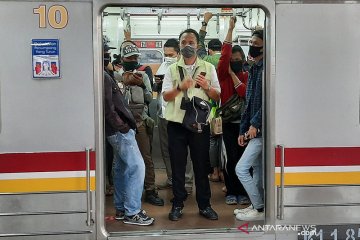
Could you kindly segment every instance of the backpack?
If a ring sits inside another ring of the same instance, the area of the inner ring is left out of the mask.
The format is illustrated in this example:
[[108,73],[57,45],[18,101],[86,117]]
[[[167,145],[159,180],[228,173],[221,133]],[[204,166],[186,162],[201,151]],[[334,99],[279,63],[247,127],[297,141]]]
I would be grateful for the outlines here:
[[129,108],[133,115],[137,123],[138,122],[142,121],[142,116],[145,106],[144,96],[144,92],[143,88],[135,85],[133,86],[125,86],[125,89],[124,96],[129,106]]

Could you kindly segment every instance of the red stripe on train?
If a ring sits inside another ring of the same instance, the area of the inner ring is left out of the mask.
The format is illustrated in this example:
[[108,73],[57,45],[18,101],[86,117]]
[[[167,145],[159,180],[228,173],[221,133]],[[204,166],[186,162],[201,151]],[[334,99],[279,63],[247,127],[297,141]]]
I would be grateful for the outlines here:
[[[302,166],[343,166],[360,165],[360,147],[331,147],[327,148],[285,148],[285,166],[289,167]],[[281,149],[276,147],[275,154],[275,163],[276,167],[281,167]]]
[[[41,172],[64,171],[81,171],[86,170],[86,155],[85,151],[83,152],[57,152],[35,153],[12,153],[0,154],[0,173],[8,173],[31,172]],[[95,152],[90,152],[90,164],[91,170],[95,170]]]

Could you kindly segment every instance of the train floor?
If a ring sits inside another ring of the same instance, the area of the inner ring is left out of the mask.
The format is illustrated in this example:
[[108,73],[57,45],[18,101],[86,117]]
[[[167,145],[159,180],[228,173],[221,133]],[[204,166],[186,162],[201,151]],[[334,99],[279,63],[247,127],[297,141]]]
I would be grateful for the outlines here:
[[[137,231],[153,231],[194,229],[222,229],[235,228],[244,224],[244,222],[238,221],[233,214],[233,210],[236,208],[241,208],[248,207],[245,205],[225,205],[225,195],[221,188],[225,185],[221,182],[210,182],[212,193],[211,203],[213,208],[219,214],[219,219],[215,221],[209,220],[199,215],[197,204],[195,198],[195,188],[193,188],[193,192],[186,200],[182,218],[178,221],[173,222],[168,219],[168,214],[172,206],[170,200],[172,197],[172,189],[159,190],[159,196],[165,200],[165,206],[154,206],[143,201],[142,207],[145,209],[148,215],[155,218],[154,224],[150,226],[138,226],[125,224],[121,221],[117,221],[112,217],[116,214],[113,205],[113,196],[106,196],[106,204],[105,213],[107,217],[106,226],[107,231],[112,232]],[[156,169],[156,183],[163,183],[166,179],[166,174],[165,169]]]

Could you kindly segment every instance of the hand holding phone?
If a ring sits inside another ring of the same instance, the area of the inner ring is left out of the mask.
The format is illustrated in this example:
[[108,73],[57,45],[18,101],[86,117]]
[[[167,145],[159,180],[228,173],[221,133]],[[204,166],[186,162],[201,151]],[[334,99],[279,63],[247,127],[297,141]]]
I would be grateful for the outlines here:
[[162,83],[162,82],[164,78],[164,74],[156,74],[154,75],[155,79],[155,82],[158,84]]
[[[200,72],[200,75],[205,77],[206,76],[206,72]],[[197,82],[195,85],[195,88],[200,88],[200,86]]]

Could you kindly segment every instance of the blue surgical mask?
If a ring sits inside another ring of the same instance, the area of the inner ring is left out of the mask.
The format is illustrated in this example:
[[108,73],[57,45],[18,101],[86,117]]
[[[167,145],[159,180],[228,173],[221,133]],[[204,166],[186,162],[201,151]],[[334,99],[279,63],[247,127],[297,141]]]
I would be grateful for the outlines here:
[[185,46],[185,47],[181,49],[181,54],[184,56],[182,57],[189,58],[193,57],[196,53],[196,49],[190,45],[189,45]]

